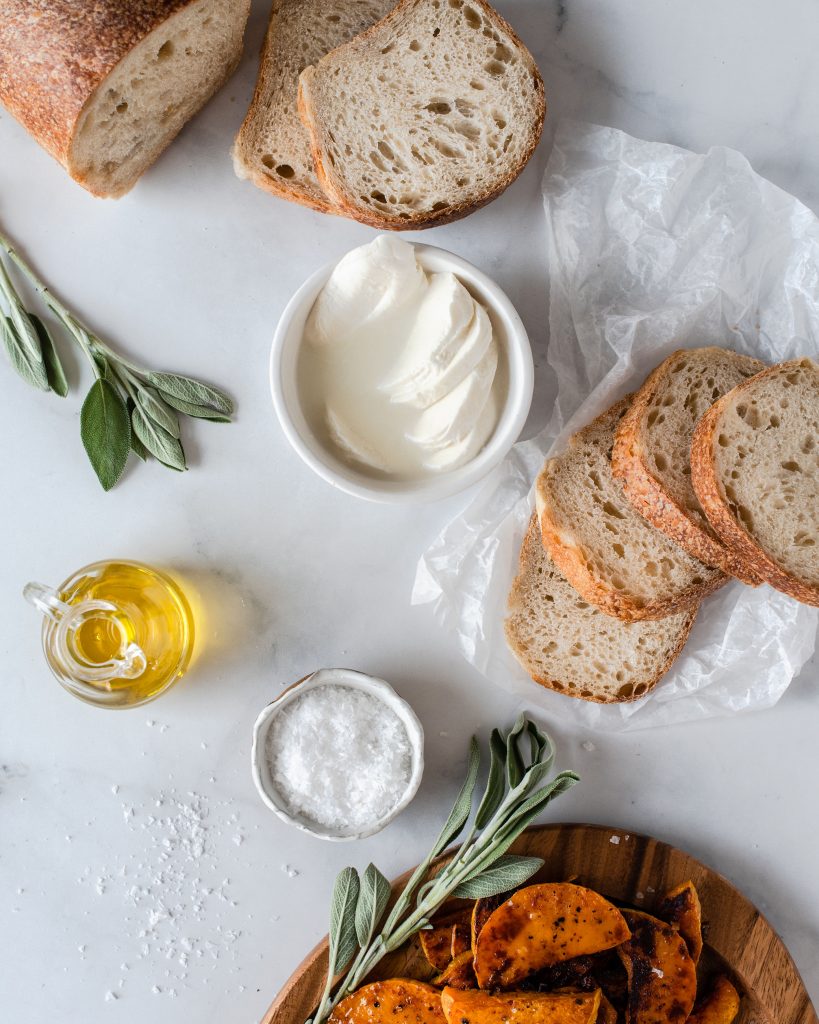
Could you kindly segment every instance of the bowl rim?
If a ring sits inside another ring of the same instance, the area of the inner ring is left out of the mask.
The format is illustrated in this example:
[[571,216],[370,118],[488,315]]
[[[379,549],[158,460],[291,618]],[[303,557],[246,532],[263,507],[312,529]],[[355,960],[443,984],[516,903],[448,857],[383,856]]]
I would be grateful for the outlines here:
[[[349,467],[318,442],[311,444],[297,424],[296,417],[304,418],[295,378],[291,388],[285,388],[284,364],[292,349],[294,368],[303,336],[302,332],[296,342],[292,340],[293,324],[306,320],[318,294],[339,261],[335,260],[314,271],[295,292],[283,310],[275,330],[269,359],[269,379],[274,408],[281,427],[291,446],[305,463],[320,477],[337,489],[368,501],[385,504],[424,504],[454,496],[481,480],[497,467],[518,439],[530,411],[534,389],[534,363],[527,331],[511,300],[495,281],[473,264],[448,250],[426,243],[412,242],[420,263],[428,269],[427,263],[446,264],[435,269],[451,270],[471,290],[477,291],[496,324],[499,320],[503,330],[502,345],[505,353],[508,375],[506,398],[493,434],[478,454],[461,467],[415,481],[381,481]],[[285,391],[292,391],[292,399]]]
[[[251,755],[251,772],[255,787],[265,805],[286,823],[310,835],[330,842],[345,842],[366,838],[379,832],[407,807],[417,793],[424,771],[424,733],[423,726],[409,703],[394,690],[385,680],[356,670],[343,668],[325,668],[319,669],[290,685],[262,709],[254,722]],[[412,751],[412,766],[409,780],[401,798],[390,811],[376,822],[351,834],[336,834],[302,816],[294,815],[288,811],[265,771],[266,766],[264,747],[268,731],[276,715],[303,693],[322,685],[345,686],[362,690],[378,697],[399,716],[405,726]]]

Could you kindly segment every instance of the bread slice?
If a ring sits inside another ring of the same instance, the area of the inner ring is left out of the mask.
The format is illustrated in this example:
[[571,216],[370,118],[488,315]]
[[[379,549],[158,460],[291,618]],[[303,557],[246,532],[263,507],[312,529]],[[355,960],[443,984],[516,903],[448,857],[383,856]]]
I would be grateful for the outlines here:
[[0,12],[0,101],[83,187],[98,196],[119,197],[128,191],[189,120],[228,78],[239,62],[251,0],[142,0],[138,3],[123,3],[112,0],[3,0]]
[[629,503],[611,469],[611,455],[616,429],[632,402],[629,395],[572,437],[565,453],[547,461],[536,483],[537,508],[544,544],[561,573],[583,597],[609,614],[627,621],[659,619],[695,605],[727,580],[723,573],[698,561],[640,516]]
[[695,430],[691,454],[693,486],[704,511],[723,542],[738,554],[750,570],[779,590],[807,604],[819,606],[819,366],[808,358],[783,363],[765,370],[734,388],[707,412]]
[[761,361],[718,347],[677,350],[653,371],[639,390],[619,424],[612,456],[612,468],[632,506],[646,519],[700,561],[755,586],[760,581],[734,553],[722,543],[702,511],[691,483],[690,454],[691,439],[697,422],[714,401],[744,380],[766,368]]
[[308,134],[297,112],[298,77],[301,71],[339,45],[348,41],[388,13],[395,5],[396,0],[274,0],[263,50],[254,96],[233,148],[233,162],[236,175],[273,194],[325,212],[332,212],[334,207],[320,186],[313,165]]
[[697,610],[687,610],[655,622],[623,622],[606,614],[584,600],[561,575],[543,547],[536,513],[531,519],[520,553],[519,571],[509,595],[509,615],[505,623],[505,633],[510,649],[527,673],[538,683],[562,693],[597,703],[613,703],[635,700],[649,692],[669,669],[687,641]]
[[345,214],[380,229],[411,229],[445,223],[464,216],[496,197],[517,177],[534,151],[541,134],[545,112],[543,83],[534,60],[507,23],[483,0],[402,0],[393,12],[364,33],[327,55],[300,75],[299,110],[309,132],[316,171],[323,190]]

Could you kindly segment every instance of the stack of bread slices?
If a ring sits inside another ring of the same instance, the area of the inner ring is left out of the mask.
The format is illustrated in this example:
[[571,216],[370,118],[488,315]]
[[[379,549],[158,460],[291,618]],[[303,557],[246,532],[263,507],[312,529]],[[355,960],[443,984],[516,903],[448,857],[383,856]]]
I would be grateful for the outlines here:
[[320,210],[350,217],[384,230],[415,229],[454,220],[491,201],[517,177],[533,152],[541,135],[545,111],[543,82],[531,54],[500,15],[484,0],[400,0],[307,0],[274,0],[255,94],[232,151],[236,173],[269,192]]
[[601,703],[635,700],[650,691],[669,668],[687,640],[701,601],[733,577],[752,587],[764,582],[801,601],[819,607],[819,366],[807,358],[771,366],[725,349],[711,347],[677,351],[660,364],[636,393],[621,400],[572,437],[565,452],[547,461],[536,482],[536,507],[521,551],[519,572],[510,593],[506,635],[512,652],[535,681],[565,694]]

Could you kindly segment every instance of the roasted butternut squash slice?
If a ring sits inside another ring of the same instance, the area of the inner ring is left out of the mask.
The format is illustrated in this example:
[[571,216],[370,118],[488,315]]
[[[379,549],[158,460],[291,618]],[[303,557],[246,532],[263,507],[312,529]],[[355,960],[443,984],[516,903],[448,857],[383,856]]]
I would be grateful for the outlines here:
[[610,1001],[601,992],[600,1004],[596,1024],[617,1024],[618,1020],[618,1015],[616,1010]]
[[657,916],[671,924],[675,925],[686,942],[690,955],[696,964],[699,960],[703,947],[701,905],[696,889],[690,880],[669,891],[663,898],[658,910]]
[[462,922],[456,922],[452,929],[451,950],[451,954],[453,959],[458,957],[468,951],[471,953],[471,924],[470,919]]
[[675,928],[647,914],[633,911],[624,911],[624,916],[631,931],[631,938],[617,949],[628,976],[628,999],[626,1017],[628,1024],[682,1024],[688,1019],[694,1004],[697,989],[696,968],[684,940]]
[[473,955],[471,949],[461,953],[454,958],[442,973],[432,980],[432,984],[441,987],[448,986],[455,989],[475,989],[477,985],[473,967]]
[[566,882],[528,886],[518,891],[493,912],[481,930],[477,940],[474,963],[477,980],[481,988],[510,987],[541,968],[583,955],[596,953],[618,945],[629,938],[630,932],[623,915],[606,899],[590,889]]
[[420,946],[425,957],[431,966],[438,972],[443,971],[453,958],[453,944],[455,939],[454,930],[459,926],[469,927],[471,920],[471,907],[464,910],[447,914],[431,921],[433,928],[424,930],[419,933]]
[[493,912],[508,898],[506,895],[501,894],[491,897],[486,897],[477,899],[473,906],[471,918],[471,942],[473,953],[476,949],[478,936],[483,927]]
[[734,985],[724,976],[720,976],[716,980],[712,989],[706,997],[694,1010],[688,1019],[689,1024],[732,1024],[739,1011],[740,1005],[740,997]]
[[329,1019],[330,1024],[394,1024],[399,1020],[404,1024],[445,1024],[441,1003],[441,994],[435,987],[413,980],[396,978],[363,986],[339,1003],[333,1011]]
[[552,993],[512,992],[493,994],[475,990],[461,991],[446,987],[440,997],[447,1024],[508,1024],[512,1020],[517,1024],[596,1024],[601,996],[599,989],[592,993],[574,992]]

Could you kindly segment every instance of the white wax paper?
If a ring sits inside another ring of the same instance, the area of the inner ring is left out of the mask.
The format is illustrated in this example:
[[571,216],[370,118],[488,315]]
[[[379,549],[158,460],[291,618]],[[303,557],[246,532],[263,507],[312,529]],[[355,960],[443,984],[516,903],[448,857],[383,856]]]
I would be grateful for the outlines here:
[[533,507],[532,484],[545,458],[574,432],[630,390],[675,348],[716,344],[775,362],[806,354],[819,359],[819,220],[803,204],[756,174],[741,153],[718,147],[701,156],[673,146],[639,140],[610,128],[565,121],[559,128],[543,180],[550,293],[550,341],[547,360],[557,379],[558,396],[550,423],[540,435],[516,446],[466,510],[443,531],[419,563],[412,603],[432,603],[437,620],[455,635],[465,657],[490,680],[552,713],[601,730],[663,725],[773,706],[814,650],[819,613],[765,586],[754,589],[732,582],[704,602],[687,645],[673,668],[648,696],[631,703],[603,707],[558,694],[532,682],[507,649],[503,631],[507,596],[517,565],[519,547]]

